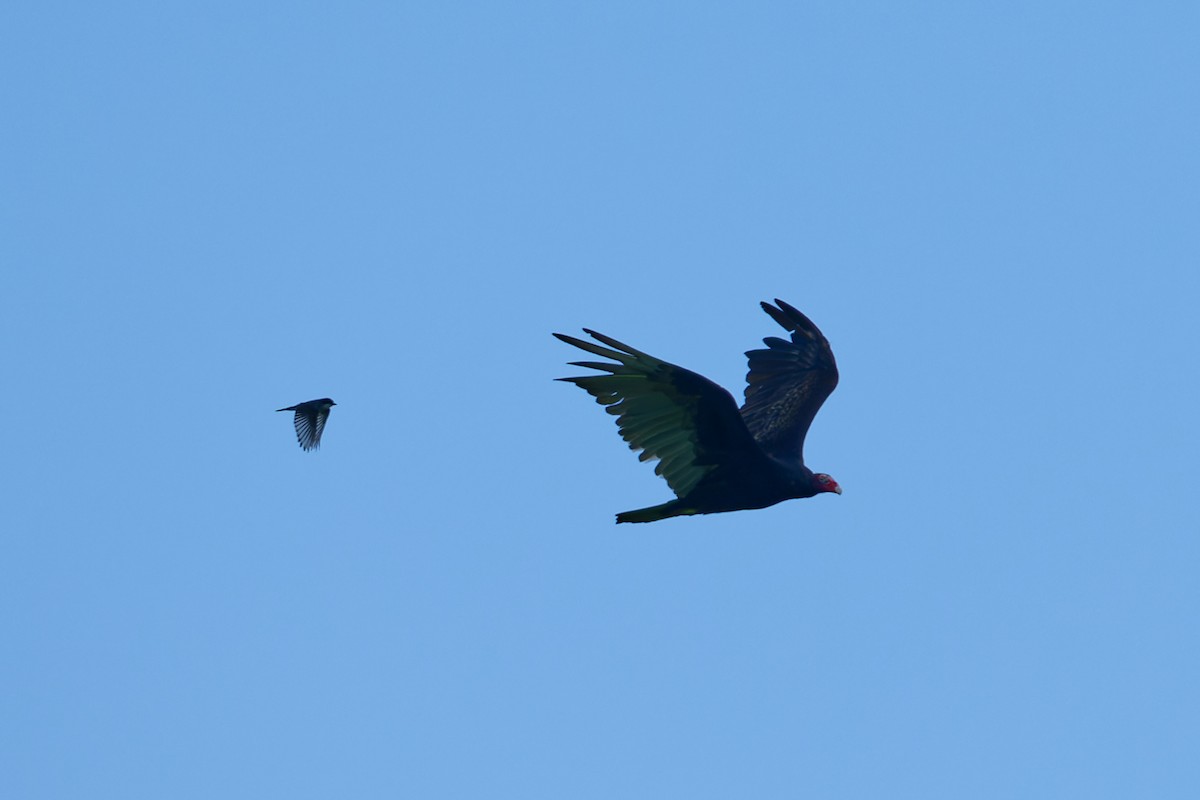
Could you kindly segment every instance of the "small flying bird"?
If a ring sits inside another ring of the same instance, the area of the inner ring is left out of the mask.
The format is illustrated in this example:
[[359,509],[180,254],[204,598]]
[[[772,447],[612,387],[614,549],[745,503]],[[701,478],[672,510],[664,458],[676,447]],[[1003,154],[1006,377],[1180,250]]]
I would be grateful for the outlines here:
[[803,440],[817,412],[838,383],[838,371],[830,345],[818,328],[802,312],[777,299],[776,306],[760,303],[767,315],[792,334],[790,341],[775,337],[764,338],[767,349],[748,350],[749,369],[744,403],[740,410],[730,392],[700,375],[647,354],[588,328],[583,331],[607,347],[555,332],[557,339],[617,363],[586,361],[570,363],[609,374],[557,379],[579,385],[616,417],[620,433],[642,461],[659,459],[654,471],[666,480],[678,498],[664,504],[617,514],[616,522],[651,522],[670,517],[764,508],[792,498],[807,498],[822,493],[843,493],[838,483],[827,474],[813,472],[803,464]]
[[329,397],[305,402],[286,408],[278,409],[277,412],[286,411],[295,411],[294,420],[294,425],[298,441],[303,450],[308,451],[319,448],[321,437],[332,406],[337,405]]

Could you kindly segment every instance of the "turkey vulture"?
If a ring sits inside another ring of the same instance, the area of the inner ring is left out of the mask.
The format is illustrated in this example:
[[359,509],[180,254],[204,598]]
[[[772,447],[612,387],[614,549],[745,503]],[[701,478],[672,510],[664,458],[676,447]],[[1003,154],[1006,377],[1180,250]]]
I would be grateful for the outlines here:
[[301,403],[294,406],[278,409],[277,412],[288,411],[294,411],[294,425],[298,441],[303,450],[308,451],[319,448],[321,437],[331,409],[336,403],[328,398],[322,398]]
[[557,339],[617,363],[587,361],[569,362],[573,365],[598,370],[609,374],[557,379],[579,385],[616,417],[620,433],[642,461],[659,459],[654,471],[665,479],[678,498],[664,504],[617,514],[616,522],[651,522],[669,517],[762,508],[793,498],[808,498],[827,491],[841,494],[841,488],[829,475],[812,471],[803,464],[803,442],[814,416],[838,383],[838,372],[830,345],[816,325],[797,309],[776,298],[776,306],[760,303],[766,314],[791,333],[791,342],[774,336],[763,339],[768,348],[747,351],[749,366],[744,404],[739,412],[731,393],[698,374],[649,355],[593,330],[583,330],[606,347],[555,332]]

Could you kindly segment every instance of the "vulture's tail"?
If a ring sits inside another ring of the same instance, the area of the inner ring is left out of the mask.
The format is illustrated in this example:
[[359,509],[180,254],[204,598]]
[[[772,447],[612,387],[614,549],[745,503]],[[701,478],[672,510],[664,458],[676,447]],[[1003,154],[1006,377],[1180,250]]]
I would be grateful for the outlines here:
[[698,513],[695,509],[685,507],[678,499],[660,505],[619,513],[616,517],[616,523],[640,523],[651,522],[675,516],[690,515]]

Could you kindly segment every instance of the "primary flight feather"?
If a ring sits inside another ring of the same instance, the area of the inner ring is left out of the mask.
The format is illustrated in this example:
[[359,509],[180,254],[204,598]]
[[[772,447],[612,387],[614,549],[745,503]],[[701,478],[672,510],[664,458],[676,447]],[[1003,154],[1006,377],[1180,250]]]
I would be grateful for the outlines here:
[[798,310],[777,298],[774,306],[764,302],[760,306],[791,335],[790,341],[776,337],[764,338],[767,348],[747,352],[749,363],[745,401],[740,411],[731,393],[700,375],[637,350],[597,331],[583,330],[601,345],[555,332],[557,338],[594,355],[611,360],[569,362],[608,374],[558,379],[579,385],[616,417],[621,435],[642,461],[658,459],[655,472],[663,477],[678,498],[668,503],[618,514],[616,522],[650,522],[674,516],[763,508],[789,499],[810,497],[826,492],[841,494],[841,487],[828,475],[811,471],[803,463],[803,442],[816,413],[838,383],[838,371],[829,343],[814,323]]

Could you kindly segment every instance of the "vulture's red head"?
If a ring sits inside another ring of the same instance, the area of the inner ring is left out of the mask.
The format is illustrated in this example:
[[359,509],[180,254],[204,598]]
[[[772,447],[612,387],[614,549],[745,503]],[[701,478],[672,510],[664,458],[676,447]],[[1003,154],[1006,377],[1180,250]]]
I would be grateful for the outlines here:
[[833,493],[842,494],[842,489],[838,484],[830,475],[822,473],[816,473],[814,478],[818,486],[818,493],[822,493],[826,492]]

